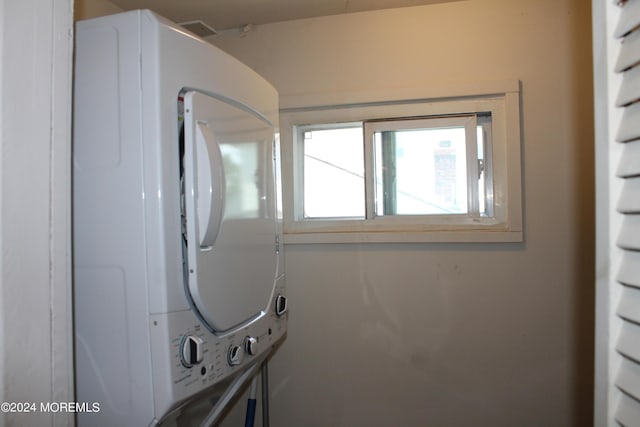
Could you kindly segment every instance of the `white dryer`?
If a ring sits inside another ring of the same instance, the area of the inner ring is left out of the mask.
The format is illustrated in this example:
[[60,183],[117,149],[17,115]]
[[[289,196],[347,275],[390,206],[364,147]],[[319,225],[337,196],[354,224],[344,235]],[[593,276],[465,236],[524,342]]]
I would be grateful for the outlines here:
[[276,169],[278,110],[278,94],[263,78],[227,54],[150,11],[134,11],[77,23],[74,98],[73,187],[74,312],[77,400],[99,410],[78,413],[79,426],[144,426],[160,424],[170,413],[262,361],[285,336],[287,322],[283,259],[280,244],[281,223],[277,200]]

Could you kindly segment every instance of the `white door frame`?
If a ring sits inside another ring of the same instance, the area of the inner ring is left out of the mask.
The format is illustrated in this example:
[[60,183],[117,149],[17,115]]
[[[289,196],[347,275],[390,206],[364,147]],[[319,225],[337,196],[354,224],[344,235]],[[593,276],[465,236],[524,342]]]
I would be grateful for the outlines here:
[[39,404],[74,401],[72,336],[70,213],[71,92],[73,29],[73,0],[0,0],[0,254],[0,402],[33,402],[37,405],[35,413],[0,413],[0,426],[15,425],[72,426],[75,420],[72,413],[41,410]]

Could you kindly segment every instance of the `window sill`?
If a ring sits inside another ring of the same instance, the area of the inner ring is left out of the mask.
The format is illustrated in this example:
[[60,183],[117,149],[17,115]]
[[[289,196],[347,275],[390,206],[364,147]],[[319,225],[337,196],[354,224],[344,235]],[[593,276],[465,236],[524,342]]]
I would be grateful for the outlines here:
[[467,231],[440,231],[418,232],[346,232],[316,233],[308,232],[284,234],[284,244],[337,244],[370,243],[510,243],[523,241],[523,233],[519,231],[486,231],[471,230]]

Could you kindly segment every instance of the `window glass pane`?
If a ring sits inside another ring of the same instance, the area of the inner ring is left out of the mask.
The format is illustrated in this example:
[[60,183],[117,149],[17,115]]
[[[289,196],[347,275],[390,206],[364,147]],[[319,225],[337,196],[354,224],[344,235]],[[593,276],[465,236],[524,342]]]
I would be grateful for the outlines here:
[[465,138],[465,128],[461,126],[446,128],[406,129],[384,131],[378,131],[374,133],[376,196],[376,215],[425,215],[464,214],[468,213],[467,200],[467,172]]
[[364,156],[362,130],[361,123],[350,127],[316,129],[307,127],[301,129],[301,135],[304,146],[304,159],[303,163],[304,177],[304,196],[303,205],[305,218],[364,218],[365,214]]

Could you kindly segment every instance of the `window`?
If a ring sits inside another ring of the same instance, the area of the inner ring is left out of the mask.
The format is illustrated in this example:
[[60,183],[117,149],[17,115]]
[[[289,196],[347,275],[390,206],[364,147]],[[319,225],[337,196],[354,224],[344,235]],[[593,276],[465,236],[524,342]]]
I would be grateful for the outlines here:
[[364,155],[362,127],[362,123],[347,123],[343,124],[303,126],[297,128],[297,140],[301,141],[303,153],[303,219],[317,218],[365,218]]
[[282,150],[283,158],[285,243],[327,242],[352,242],[521,241],[519,99],[517,84],[514,90],[494,94],[428,99],[374,102],[285,109],[281,115]]

